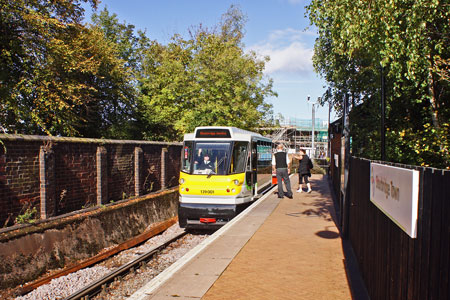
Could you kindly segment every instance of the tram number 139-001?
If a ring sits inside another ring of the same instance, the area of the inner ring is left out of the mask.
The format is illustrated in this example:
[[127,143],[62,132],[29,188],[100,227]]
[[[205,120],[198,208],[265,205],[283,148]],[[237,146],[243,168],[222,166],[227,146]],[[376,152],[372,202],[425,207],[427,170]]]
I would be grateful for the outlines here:
[[214,194],[214,190],[201,190],[201,194],[208,194],[209,195]]

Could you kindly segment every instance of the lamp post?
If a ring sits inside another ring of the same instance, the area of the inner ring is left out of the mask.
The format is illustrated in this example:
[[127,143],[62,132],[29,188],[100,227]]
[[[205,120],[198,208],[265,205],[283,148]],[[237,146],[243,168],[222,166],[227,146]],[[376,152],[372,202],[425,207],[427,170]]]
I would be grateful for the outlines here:
[[[314,116],[315,112],[314,103],[312,105],[312,124],[311,141],[311,151],[310,156],[313,157],[314,149]],[[310,101],[310,95],[308,95],[307,98],[308,104]]]
[[315,146],[315,105],[313,102],[312,107],[312,158],[315,158],[316,149]]
[[331,145],[330,132],[331,134],[330,128],[330,124],[331,106],[331,93],[329,88],[327,91],[328,105],[329,103],[328,112],[328,138],[327,153],[327,157],[330,158],[330,162],[331,160],[331,148],[330,150]]
[[[315,137],[315,103],[312,103],[312,131],[311,136],[312,140],[311,151],[311,157],[314,158],[315,158]],[[317,100],[317,104],[319,104],[321,99],[321,97],[318,97]],[[308,101],[310,100],[310,96],[308,94]]]
[[381,84],[381,137],[381,160],[384,161],[386,160],[386,155],[385,148],[386,150],[385,141],[386,137],[385,128],[385,81],[384,72],[384,68],[381,64],[380,70]]
[[315,105],[313,102],[312,107],[312,151],[311,155],[313,159],[315,156]]

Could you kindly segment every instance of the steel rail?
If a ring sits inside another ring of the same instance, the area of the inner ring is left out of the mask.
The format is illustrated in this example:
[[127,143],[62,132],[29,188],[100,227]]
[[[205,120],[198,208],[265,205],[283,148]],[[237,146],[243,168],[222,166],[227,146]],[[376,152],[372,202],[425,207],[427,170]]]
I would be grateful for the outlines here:
[[161,249],[167,247],[171,243],[177,240],[187,233],[184,231],[167,240],[161,244],[154,247],[146,253],[143,254],[134,260],[122,266],[89,285],[83,288],[69,296],[64,299],[65,300],[88,299],[92,295],[98,294],[100,289],[105,285],[112,281],[116,278],[124,275],[129,272],[129,270],[137,266],[142,262],[146,261]]
[[178,217],[174,217],[164,221],[153,224],[150,229],[138,235],[127,241],[116,246],[105,252],[100,253],[92,257],[78,263],[74,265],[66,267],[66,268],[51,275],[37,280],[31,283],[29,283],[23,286],[16,291],[16,295],[23,295],[30,292],[38,287],[47,283],[56,278],[70,274],[79,270],[90,266],[106,259],[113,255],[117,254],[121,251],[128,249],[135,246],[164,231],[171,226],[177,222]]

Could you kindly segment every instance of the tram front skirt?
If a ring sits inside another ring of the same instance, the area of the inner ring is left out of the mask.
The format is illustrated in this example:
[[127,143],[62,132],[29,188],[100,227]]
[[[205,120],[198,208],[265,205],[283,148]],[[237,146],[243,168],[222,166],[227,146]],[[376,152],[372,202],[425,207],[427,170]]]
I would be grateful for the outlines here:
[[178,212],[178,216],[180,227],[184,228],[193,229],[218,228],[224,225],[249,206],[251,202],[240,204],[201,204],[179,203]]

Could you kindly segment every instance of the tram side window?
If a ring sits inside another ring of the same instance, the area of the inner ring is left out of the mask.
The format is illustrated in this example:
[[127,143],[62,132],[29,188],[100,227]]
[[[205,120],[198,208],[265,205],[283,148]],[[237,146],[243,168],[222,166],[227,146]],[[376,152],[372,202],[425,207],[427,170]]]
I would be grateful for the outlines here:
[[[271,168],[272,154],[272,148],[270,144],[270,143],[262,141],[258,141],[257,149],[258,155],[258,172],[259,174],[262,169],[269,167]],[[264,170],[265,173],[268,170]]]
[[183,172],[190,173],[191,166],[192,150],[193,146],[193,142],[187,141],[185,141],[184,144],[183,148],[181,165],[181,169]]
[[232,154],[231,169],[231,173],[241,173],[245,172],[245,168],[246,164],[248,149],[248,142],[235,142],[234,145]]

